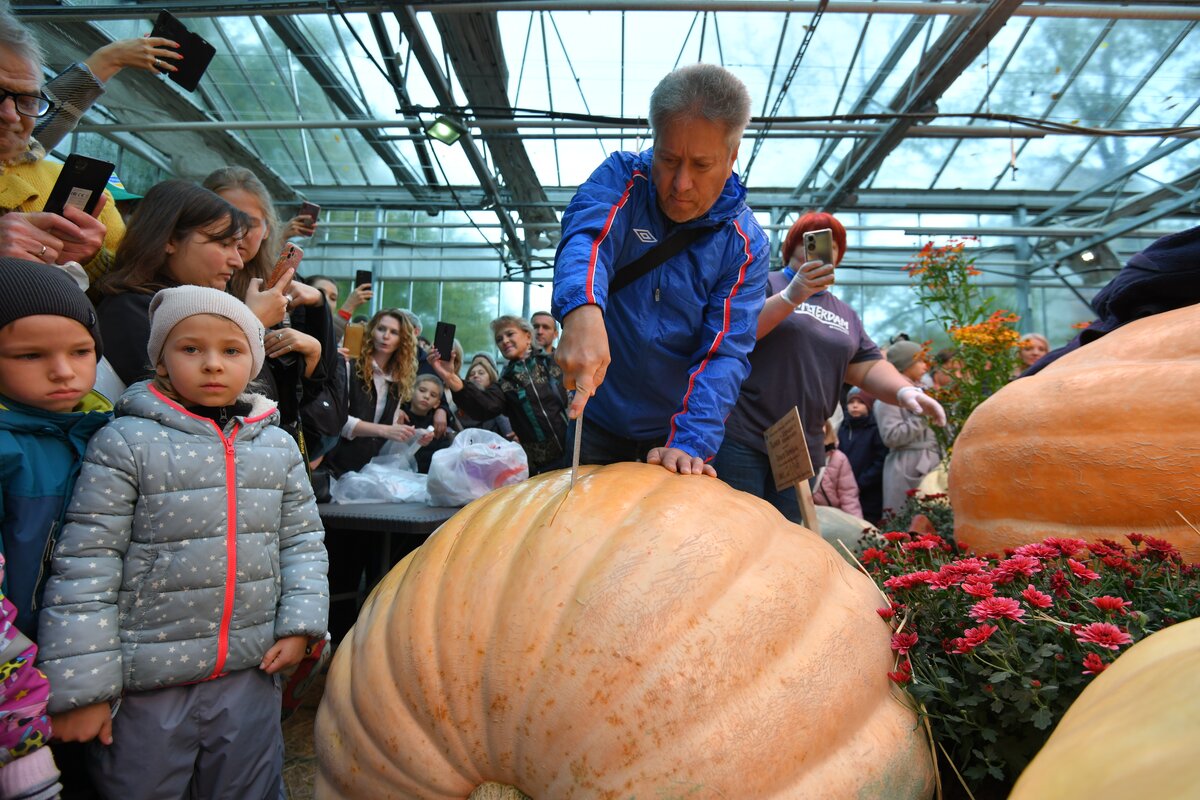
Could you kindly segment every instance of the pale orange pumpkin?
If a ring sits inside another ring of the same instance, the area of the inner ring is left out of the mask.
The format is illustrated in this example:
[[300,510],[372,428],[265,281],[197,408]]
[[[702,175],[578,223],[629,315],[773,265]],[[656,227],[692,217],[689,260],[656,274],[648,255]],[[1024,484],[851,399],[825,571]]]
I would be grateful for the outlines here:
[[1167,539],[1182,551],[1186,561],[1200,561],[1200,537],[1179,515],[1200,524],[1200,322],[1200,304],[1134,321],[1059,359],[1038,374],[1009,383],[974,411],[956,442],[950,469],[949,495],[954,512],[956,538],[979,552],[997,552],[1051,536],[1122,540],[1126,533],[1137,532]]
[[572,490],[565,470],[496,491],[465,508],[389,574],[368,599],[353,630],[335,656],[317,719],[318,798],[463,798],[488,781],[517,788],[538,800],[647,797],[728,798],[929,797],[934,782],[931,756],[921,727],[885,674],[894,667],[887,626],[874,611],[883,602],[875,587],[817,535],[785,521],[770,505],[708,477],[674,475],[657,466],[622,464],[584,469]]
[[1068,710],[1042,749],[1020,777],[1009,800],[1095,800],[1099,798],[1145,798],[1155,800],[1195,798],[1200,790],[1200,759],[1195,758],[1200,737],[1200,619],[1193,619],[1158,631],[1129,648],[1088,685]]

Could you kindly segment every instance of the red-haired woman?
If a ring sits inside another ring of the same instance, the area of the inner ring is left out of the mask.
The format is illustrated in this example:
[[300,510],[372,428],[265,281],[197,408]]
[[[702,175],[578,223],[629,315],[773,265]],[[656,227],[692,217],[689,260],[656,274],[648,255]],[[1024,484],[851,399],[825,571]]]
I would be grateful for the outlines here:
[[[782,248],[783,269],[768,276],[768,297],[759,316],[756,347],[750,355],[751,374],[742,385],[738,402],[727,420],[724,440],[713,462],[718,475],[730,485],[768,500],[793,522],[802,522],[794,489],[776,490],[763,437],[764,430],[797,406],[815,471],[824,464],[824,424],[838,406],[843,382],[858,386],[886,403],[900,406],[910,413],[929,416],[944,425],[945,417],[941,406],[885,361],[853,309],[830,292],[836,267],[847,250],[846,230],[836,218],[824,212],[803,214],[789,231]],[[804,260],[803,233],[831,229],[833,241],[833,264]]]

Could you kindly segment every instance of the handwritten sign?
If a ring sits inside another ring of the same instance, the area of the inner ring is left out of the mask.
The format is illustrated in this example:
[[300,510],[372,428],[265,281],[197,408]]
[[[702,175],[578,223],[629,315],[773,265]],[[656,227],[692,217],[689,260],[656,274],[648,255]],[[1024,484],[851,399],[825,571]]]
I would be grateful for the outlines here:
[[781,491],[815,475],[797,408],[793,407],[788,413],[764,432],[771,469],[775,479],[776,489]]

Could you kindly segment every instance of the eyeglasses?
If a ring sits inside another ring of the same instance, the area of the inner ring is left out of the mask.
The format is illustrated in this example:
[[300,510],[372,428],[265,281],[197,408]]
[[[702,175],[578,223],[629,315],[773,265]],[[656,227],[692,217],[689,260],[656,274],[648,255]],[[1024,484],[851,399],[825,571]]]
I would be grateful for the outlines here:
[[0,88],[0,106],[7,98],[12,98],[16,112],[25,117],[40,118],[49,112],[53,105],[50,99],[43,94],[27,94],[15,92],[6,89]]

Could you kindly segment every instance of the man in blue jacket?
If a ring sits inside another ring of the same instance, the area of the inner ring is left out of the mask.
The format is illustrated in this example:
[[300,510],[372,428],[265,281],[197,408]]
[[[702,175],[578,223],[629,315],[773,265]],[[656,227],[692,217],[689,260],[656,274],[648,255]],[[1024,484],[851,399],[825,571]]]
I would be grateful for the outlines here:
[[[682,474],[716,474],[708,462],[722,441],[724,421],[750,368],[747,357],[754,344],[757,317],[765,296],[769,242],[745,202],[746,190],[733,170],[742,133],[750,117],[750,98],[742,82],[722,67],[697,63],[671,72],[655,87],[649,106],[655,146],[642,153],[614,152],[582,185],[564,213],[554,276],[553,311],[564,327],[555,356],[563,370],[565,387],[577,390],[568,415],[576,420],[586,407],[581,463],[645,460]],[[617,290],[613,279],[626,267],[641,276]],[[679,250],[661,244],[676,236]]]

